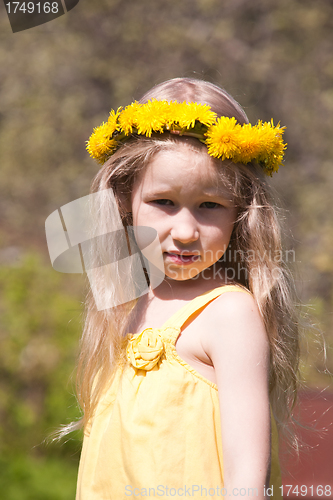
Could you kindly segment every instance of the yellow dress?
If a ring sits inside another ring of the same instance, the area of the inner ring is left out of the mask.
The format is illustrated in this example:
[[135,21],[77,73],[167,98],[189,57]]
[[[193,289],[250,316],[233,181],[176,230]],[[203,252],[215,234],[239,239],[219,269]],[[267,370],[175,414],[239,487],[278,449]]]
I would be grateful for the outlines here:
[[[163,497],[184,498],[220,498],[223,494],[223,460],[219,403],[217,385],[205,378],[177,355],[175,343],[186,320],[200,311],[210,302],[224,292],[237,291],[249,292],[239,286],[227,285],[209,291],[189,302],[174,315],[159,329],[146,329],[139,335],[128,334],[128,356],[130,360],[123,368],[119,367],[111,386],[99,403],[92,421],[85,433],[79,469],[76,500],[114,500]],[[279,498],[281,482],[278,455],[278,438],[276,424],[271,413],[272,434],[270,486],[274,488],[270,493],[271,498]]]

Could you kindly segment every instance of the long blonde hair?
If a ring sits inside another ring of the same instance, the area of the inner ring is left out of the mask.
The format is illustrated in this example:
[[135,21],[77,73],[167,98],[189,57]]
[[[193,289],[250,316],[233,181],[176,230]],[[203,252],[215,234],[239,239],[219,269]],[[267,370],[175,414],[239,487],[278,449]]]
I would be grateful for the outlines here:
[[[282,236],[279,215],[274,203],[271,190],[260,167],[254,164],[241,165],[214,159],[222,183],[229,189],[239,209],[238,219],[235,224],[228,249],[220,260],[220,266],[233,270],[233,281],[246,287],[252,292],[265,325],[270,345],[270,399],[274,415],[280,430],[287,430],[292,420],[292,411],[297,395],[299,352],[299,331],[295,305],[296,295],[292,276],[282,257]],[[90,290],[87,296],[85,320],[78,371],[78,398],[84,413],[81,421],[66,428],[63,434],[81,426],[85,426],[93,415],[99,399],[114,375],[116,365],[124,359],[124,338],[131,314],[138,300],[133,300],[115,307],[99,311]],[[195,139],[173,136],[169,134],[150,138],[134,137],[125,143],[100,169],[92,183],[92,192],[100,192],[112,187],[118,206],[120,221],[125,228],[132,225],[132,215],[124,209],[123,198],[129,196],[135,178],[158,152],[172,148],[190,148],[201,154],[207,154],[205,146]],[[143,103],[153,98],[171,100],[196,102],[209,105],[220,116],[235,117],[240,124],[248,123],[247,116],[238,103],[226,92],[213,84],[199,80],[184,78],[177,78],[158,85],[145,94],[139,102]],[[106,197],[99,209],[97,224],[103,225],[112,216]],[[128,275],[122,277],[122,285],[126,290],[133,286],[130,269]],[[104,288],[107,284],[97,281],[96,287]],[[117,250],[108,247],[109,253]]]

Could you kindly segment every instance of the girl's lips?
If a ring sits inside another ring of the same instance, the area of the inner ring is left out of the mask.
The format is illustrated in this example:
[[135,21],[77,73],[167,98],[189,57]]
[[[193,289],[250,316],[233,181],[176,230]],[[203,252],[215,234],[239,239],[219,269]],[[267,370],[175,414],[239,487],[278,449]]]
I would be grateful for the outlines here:
[[196,262],[199,258],[199,256],[194,254],[177,254],[166,252],[165,251],[165,255],[168,260],[174,263],[183,264]]

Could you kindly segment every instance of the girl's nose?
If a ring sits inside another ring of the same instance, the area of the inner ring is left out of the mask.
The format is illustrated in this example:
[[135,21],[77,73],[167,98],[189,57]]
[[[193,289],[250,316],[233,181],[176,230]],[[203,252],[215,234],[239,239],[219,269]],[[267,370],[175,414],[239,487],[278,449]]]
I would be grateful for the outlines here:
[[190,212],[186,210],[181,210],[178,214],[173,216],[173,225],[171,231],[171,235],[173,239],[183,243],[189,243],[198,240],[199,236],[199,232],[197,222]]

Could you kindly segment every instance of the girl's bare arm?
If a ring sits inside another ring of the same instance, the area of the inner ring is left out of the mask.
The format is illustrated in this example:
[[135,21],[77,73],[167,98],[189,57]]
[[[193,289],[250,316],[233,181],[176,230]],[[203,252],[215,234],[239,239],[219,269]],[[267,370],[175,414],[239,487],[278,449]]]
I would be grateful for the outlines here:
[[227,490],[227,495],[249,499],[254,497],[259,500],[265,498],[264,487],[268,486],[267,482],[270,466],[270,414],[268,380],[269,374],[269,343],[263,322],[256,304],[252,296],[241,292],[230,292],[222,295],[211,304],[211,313],[203,344],[204,349],[214,365],[219,394],[222,437],[224,486]]

